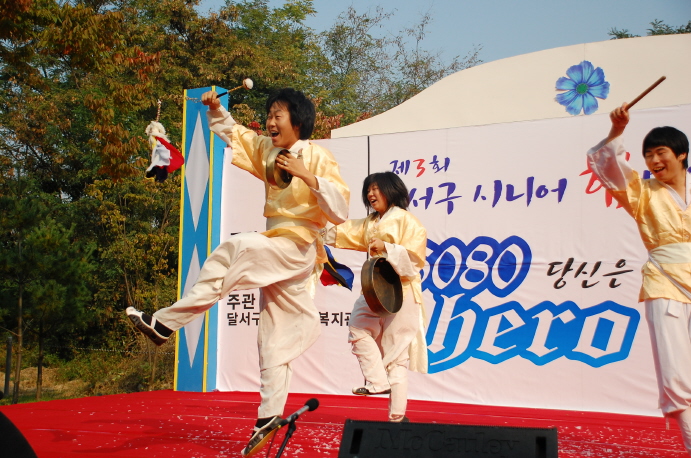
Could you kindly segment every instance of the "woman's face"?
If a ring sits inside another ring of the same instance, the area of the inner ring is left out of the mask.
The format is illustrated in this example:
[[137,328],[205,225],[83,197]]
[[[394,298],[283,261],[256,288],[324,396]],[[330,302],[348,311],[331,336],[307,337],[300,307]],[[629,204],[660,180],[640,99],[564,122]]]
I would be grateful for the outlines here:
[[385,196],[381,193],[377,184],[373,183],[369,186],[367,194],[367,198],[371,206],[380,216],[384,214],[388,208],[389,204]]

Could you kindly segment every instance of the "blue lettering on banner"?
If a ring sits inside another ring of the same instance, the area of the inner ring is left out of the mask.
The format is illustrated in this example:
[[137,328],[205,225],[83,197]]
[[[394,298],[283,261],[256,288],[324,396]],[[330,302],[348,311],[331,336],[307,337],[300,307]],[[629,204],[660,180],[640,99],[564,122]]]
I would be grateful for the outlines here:
[[[501,202],[524,202],[527,207],[537,199],[544,199],[552,194],[556,195],[557,203],[561,203],[566,191],[568,182],[566,178],[559,179],[555,188],[551,188],[545,184],[537,184],[534,177],[527,177],[525,188],[509,183],[505,184],[500,180],[495,180],[491,193],[491,208],[495,207]],[[464,197],[459,192],[460,185],[453,182],[443,182],[435,187],[429,186],[424,189],[415,187],[411,187],[409,191],[409,198],[411,205],[425,210],[429,209],[431,204],[445,204],[446,214],[452,214],[455,208],[454,200]],[[488,199],[487,193],[482,184],[476,186],[471,202],[482,202]]]
[[593,367],[599,367],[626,359],[629,355],[640,319],[638,310],[609,301],[583,309],[571,301],[556,304],[544,301],[527,310],[518,302],[512,301],[484,310],[474,301],[474,297],[485,291],[497,297],[506,297],[517,289],[526,278],[532,261],[532,253],[526,241],[517,236],[512,236],[501,242],[482,235],[467,245],[457,238],[450,238],[439,244],[428,239],[428,265],[423,272],[422,290],[428,290],[436,301],[427,332],[427,339],[430,373],[440,372],[455,367],[472,357],[496,364],[518,356],[542,366],[561,357],[582,362]]

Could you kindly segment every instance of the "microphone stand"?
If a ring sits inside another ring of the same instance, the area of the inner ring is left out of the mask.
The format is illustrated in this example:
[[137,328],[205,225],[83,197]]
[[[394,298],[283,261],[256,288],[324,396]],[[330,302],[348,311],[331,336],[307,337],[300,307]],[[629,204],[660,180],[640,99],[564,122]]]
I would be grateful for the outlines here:
[[283,451],[286,446],[288,441],[292,436],[292,435],[296,429],[295,418],[295,420],[290,421],[288,425],[288,429],[286,433],[282,443],[277,453],[276,458],[282,457],[281,456],[283,452]]

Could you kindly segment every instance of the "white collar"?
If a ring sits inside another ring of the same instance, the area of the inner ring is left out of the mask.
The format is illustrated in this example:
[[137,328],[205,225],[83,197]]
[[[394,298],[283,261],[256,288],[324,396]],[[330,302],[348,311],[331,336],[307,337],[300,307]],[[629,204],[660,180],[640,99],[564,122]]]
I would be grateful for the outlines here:
[[674,200],[682,210],[686,210],[691,202],[691,181],[689,178],[687,173],[685,184],[685,195],[683,199],[672,187],[661,181],[657,180],[660,183],[667,188]]
[[309,141],[307,140],[299,140],[293,144],[288,150],[295,156],[297,156],[300,151],[309,146]]

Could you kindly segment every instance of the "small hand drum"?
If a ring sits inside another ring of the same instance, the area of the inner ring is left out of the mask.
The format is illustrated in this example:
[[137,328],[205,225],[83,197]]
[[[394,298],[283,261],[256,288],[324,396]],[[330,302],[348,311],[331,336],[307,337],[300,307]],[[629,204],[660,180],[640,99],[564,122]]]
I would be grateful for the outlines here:
[[397,313],[400,309],[402,305],[403,294],[401,281],[399,276],[388,261],[382,257],[374,257],[368,259],[363,265],[361,275],[361,281],[363,294],[368,305],[372,311],[382,317]]
[[289,150],[278,148],[274,148],[269,154],[266,161],[266,177],[267,181],[271,186],[283,189],[289,186],[293,177],[291,174],[277,166],[276,161],[279,155],[290,155]]

